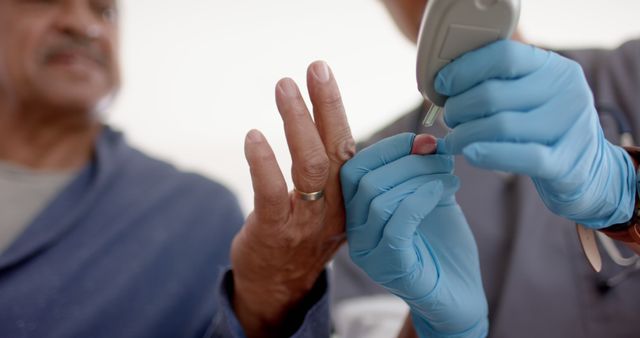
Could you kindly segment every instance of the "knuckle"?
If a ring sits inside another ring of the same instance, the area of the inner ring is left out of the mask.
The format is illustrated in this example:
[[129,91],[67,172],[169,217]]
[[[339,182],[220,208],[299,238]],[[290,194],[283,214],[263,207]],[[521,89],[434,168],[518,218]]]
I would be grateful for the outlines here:
[[356,152],[356,145],[355,141],[351,135],[350,129],[346,127],[339,132],[335,142],[332,146],[331,159],[334,163],[341,165],[350,159],[353,158]]
[[293,227],[281,227],[279,237],[283,246],[288,247],[286,248],[310,249],[321,246],[323,242],[322,234],[319,232],[321,228],[316,225],[320,224],[312,221],[302,223],[299,221],[293,221]]
[[266,193],[260,196],[261,201],[263,205],[270,206],[279,206],[282,204],[282,200],[281,196],[288,196],[286,189],[282,188],[280,189],[279,187],[279,189]]
[[303,157],[306,159],[299,165],[301,175],[304,179],[313,183],[322,183],[325,181],[328,174],[329,166],[329,162],[327,156],[321,151],[313,151],[308,155]]
[[282,234],[281,235],[279,242],[278,240],[279,246],[285,247],[289,249],[296,248],[302,245],[302,237],[295,234],[287,233],[286,232]]

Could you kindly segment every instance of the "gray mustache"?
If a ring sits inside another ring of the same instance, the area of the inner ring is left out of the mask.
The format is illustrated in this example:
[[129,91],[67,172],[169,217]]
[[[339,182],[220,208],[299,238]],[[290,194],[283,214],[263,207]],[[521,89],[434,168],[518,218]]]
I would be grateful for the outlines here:
[[68,53],[77,53],[94,61],[102,66],[106,66],[108,62],[108,58],[100,48],[90,41],[86,41],[83,39],[67,39],[45,49],[43,55],[43,59],[46,61],[59,54]]

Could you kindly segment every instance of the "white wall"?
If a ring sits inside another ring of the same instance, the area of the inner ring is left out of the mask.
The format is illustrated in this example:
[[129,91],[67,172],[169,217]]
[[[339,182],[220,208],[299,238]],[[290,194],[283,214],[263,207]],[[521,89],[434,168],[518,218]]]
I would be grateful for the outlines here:
[[[112,124],[125,131],[133,144],[156,156],[222,181],[238,195],[247,213],[251,209],[252,199],[250,179],[243,155],[243,137],[250,128],[260,128],[270,140],[288,177],[290,161],[273,97],[275,81],[288,75],[303,85],[307,63],[322,58],[331,64],[340,83],[354,134],[361,139],[420,102],[414,78],[415,49],[395,29],[378,0],[133,0],[122,1],[123,33],[124,88],[109,117]],[[640,36],[640,0],[524,0],[522,31],[531,41],[549,46],[614,46],[627,39]]]

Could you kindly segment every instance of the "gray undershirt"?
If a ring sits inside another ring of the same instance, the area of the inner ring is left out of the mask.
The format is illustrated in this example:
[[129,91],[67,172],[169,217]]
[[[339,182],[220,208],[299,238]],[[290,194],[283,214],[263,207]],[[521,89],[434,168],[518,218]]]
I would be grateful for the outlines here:
[[0,254],[6,250],[11,244],[29,225],[35,218],[74,176],[74,172],[55,172],[37,171],[0,161]]

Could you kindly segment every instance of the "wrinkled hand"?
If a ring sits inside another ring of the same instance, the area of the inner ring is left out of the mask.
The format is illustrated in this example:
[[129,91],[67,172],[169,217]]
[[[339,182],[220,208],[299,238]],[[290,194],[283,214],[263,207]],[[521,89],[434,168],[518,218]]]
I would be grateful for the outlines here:
[[452,131],[444,140],[444,153],[463,154],[469,162],[479,167],[531,176],[540,195],[551,212],[593,228],[600,228],[627,221],[631,218],[635,197],[635,172],[632,161],[623,149],[613,145],[605,139],[594,104],[593,96],[582,70],[578,64],[557,54],[511,41],[501,41],[464,55],[443,69],[436,78],[435,87],[438,92],[449,97],[445,107],[445,121]]
[[[351,259],[376,282],[403,299],[410,305],[414,324],[421,337],[459,337],[484,337],[488,331],[487,306],[482,285],[476,244],[463,214],[454,197],[459,185],[457,177],[452,175],[453,161],[452,156],[434,155],[424,156],[412,155],[412,146],[415,154],[414,134],[402,134],[384,140],[362,151],[344,165],[341,175],[347,218],[347,235]],[[420,142],[426,137],[421,134]]]
[[312,288],[328,262],[344,241],[344,212],[339,177],[339,169],[345,161],[353,156],[355,148],[337,85],[331,71],[324,62],[316,62],[309,67],[307,79],[309,92],[313,105],[314,123],[296,84],[290,79],[282,79],[276,87],[276,101],[283,121],[292,161],[292,177],[295,187],[300,191],[309,193],[324,190],[326,196],[316,201],[303,201],[288,189],[273,152],[266,140],[258,131],[251,131],[247,136],[245,144],[245,154],[250,167],[255,197],[255,209],[249,216],[243,228],[233,241],[231,255],[234,280],[234,309],[248,337],[283,336],[281,330],[290,318],[288,316]]

